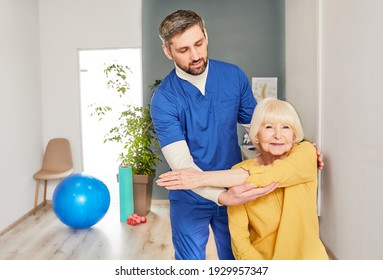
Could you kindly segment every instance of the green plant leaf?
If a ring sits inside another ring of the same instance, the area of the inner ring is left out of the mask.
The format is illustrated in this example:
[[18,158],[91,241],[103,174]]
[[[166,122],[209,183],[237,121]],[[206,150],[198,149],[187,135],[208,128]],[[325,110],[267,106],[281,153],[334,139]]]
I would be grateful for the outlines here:
[[[131,105],[125,105],[124,110],[120,114],[117,125],[109,129],[104,138],[104,143],[110,142],[123,143],[123,149],[118,156],[118,161],[121,166],[131,166],[133,174],[154,174],[156,165],[160,160],[159,154],[160,148],[155,132],[150,113],[150,105],[143,107]],[[114,89],[119,96],[121,98],[130,91],[130,86],[128,79],[132,73],[128,66],[117,64],[112,64],[105,67],[104,71],[106,78],[106,84],[109,88]],[[105,115],[114,109],[106,105],[102,105],[93,104],[89,106],[93,110],[91,115],[96,117],[101,121]],[[151,87],[153,92],[162,80],[156,80]]]

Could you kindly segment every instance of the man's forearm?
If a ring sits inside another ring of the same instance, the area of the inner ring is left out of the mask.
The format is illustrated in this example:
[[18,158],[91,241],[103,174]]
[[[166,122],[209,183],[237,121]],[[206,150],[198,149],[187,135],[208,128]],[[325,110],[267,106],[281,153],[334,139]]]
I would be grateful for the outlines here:
[[[189,149],[187,145],[186,141],[182,140],[183,141],[178,141],[170,144],[162,148],[162,151],[165,158],[171,169],[174,170],[184,168],[194,168],[202,171],[194,162]],[[220,194],[225,191],[224,189],[215,187],[206,186],[202,187],[191,189],[196,193],[205,198],[213,201],[218,204],[218,199]]]

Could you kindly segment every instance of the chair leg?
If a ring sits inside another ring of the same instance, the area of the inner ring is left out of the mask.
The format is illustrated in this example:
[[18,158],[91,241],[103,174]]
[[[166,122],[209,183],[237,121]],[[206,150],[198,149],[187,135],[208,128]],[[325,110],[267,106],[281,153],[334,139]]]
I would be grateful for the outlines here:
[[34,207],[33,212],[34,216],[36,214],[37,204],[38,199],[39,189],[40,180],[36,180],[36,187],[35,194]]
[[44,183],[44,197],[43,206],[46,206],[47,202],[46,200],[47,188],[47,181],[49,180],[45,180]]

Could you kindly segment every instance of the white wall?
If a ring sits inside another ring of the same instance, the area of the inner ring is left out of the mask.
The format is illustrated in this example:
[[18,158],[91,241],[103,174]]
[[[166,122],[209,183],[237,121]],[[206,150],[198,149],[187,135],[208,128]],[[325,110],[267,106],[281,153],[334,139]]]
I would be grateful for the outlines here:
[[[312,19],[306,17],[306,13],[312,13],[314,8],[318,16],[321,33],[317,33],[317,38],[321,38],[319,45],[319,64],[321,68],[318,77],[322,108],[318,116],[304,121],[316,124],[321,115],[321,147],[324,153],[325,167],[322,173],[322,190],[320,223],[322,239],[336,259],[383,259],[383,252],[381,246],[381,236],[383,236],[383,221],[381,217],[383,210],[383,190],[381,181],[383,150],[380,142],[383,136],[383,127],[381,123],[383,112],[380,107],[383,102],[383,94],[382,90],[383,72],[380,68],[383,64],[383,39],[381,34],[383,2],[378,0],[287,0],[285,13],[289,13],[289,18],[299,17],[300,24],[312,26]],[[297,92],[306,90],[305,84],[295,83],[296,88],[290,87],[287,92],[287,100],[292,101],[301,111],[303,103],[310,107],[311,101],[317,99],[310,94],[297,96]],[[288,81],[291,76],[306,76],[307,66],[291,58],[291,51],[285,56],[290,56],[289,66],[286,76]],[[315,73],[307,76],[311,87],[315,88]],[[287,26],[290,30],[290,34],[297,34],[292,31],[300,28],[292,24]],[[308,31],[307,40],[315,42]],[[287,41],[296,39],[294,35],[286,37]],[[312,51],[305,49],[302,56]],[[308,48],[311,43],[305,43]],[[315,9],[316,2],[320,3]],[[314,58],[315,52],[310,57]],[[312,32],[316,32],[313,26]]]
[[[93,49],[133,47],[141,47],[141,35],[142,31],[141,16],[141,0],[113,0],[109,1],[99,0],[39,0],[41,48],[41,63],[42,87],[44,144],[51,138],[61,136],[69,139],[72,146],[75,171],[81,173],[83,166],[82,159],[79,82],[78,63],[78,49]],[[48,198],[52,193],[54,188],[51,186],[48,191]]]
[[40,87],[39,40],[38,11],[37,0],[0,0],[0,91],[0,128],[1,132],[0,143],[0,167],[1,181],[0,188],[1,192],[0,199],[0,231],[32,209],[34,196],[35,183],[32,176],[41,166],[43,148],[42,135],[42,113]]

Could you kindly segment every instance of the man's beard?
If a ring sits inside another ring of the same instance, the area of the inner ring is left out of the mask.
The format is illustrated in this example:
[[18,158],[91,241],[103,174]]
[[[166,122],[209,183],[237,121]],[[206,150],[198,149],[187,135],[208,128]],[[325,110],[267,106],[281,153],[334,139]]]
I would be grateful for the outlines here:
[[201,68],[195,69],[191,69],[189,66],[188,68],[182,67],[181,66],[177,64],[177,66],[185,72],[191,75],[196,76],[200,75],[201,74],[206,70],[207,64],[207,59],[200,59],[203,61],[203,66]]

